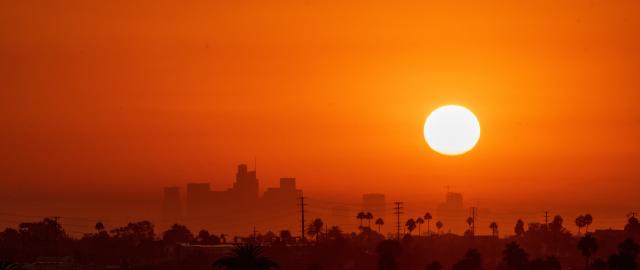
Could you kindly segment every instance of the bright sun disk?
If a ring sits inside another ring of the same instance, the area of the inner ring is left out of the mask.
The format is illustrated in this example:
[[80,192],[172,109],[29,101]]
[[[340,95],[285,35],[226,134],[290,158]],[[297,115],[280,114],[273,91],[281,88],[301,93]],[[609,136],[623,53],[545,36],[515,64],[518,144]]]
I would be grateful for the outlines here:
[[480,125],[478,120],[474,114],[468,109],[464,107],[456,105],[448,105],[437,108],[429,115],[424,126],[424,137],[430,147],[437,152],[446,155],[458,155],[463,154],[471,150],[478,142],[480,135]]

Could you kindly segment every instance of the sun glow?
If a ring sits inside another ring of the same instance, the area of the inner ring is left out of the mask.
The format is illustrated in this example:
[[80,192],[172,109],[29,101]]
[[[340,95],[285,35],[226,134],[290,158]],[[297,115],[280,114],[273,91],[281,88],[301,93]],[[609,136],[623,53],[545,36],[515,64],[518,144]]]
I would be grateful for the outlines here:
[[464,107],[456,105],[446,105],[436,109],[428,116],[424,126],[424,137],[430,148],[439,153],[446,155],[460,155],[465,153],[474,148],[478,141],[480,136],[480,125],[478,120],[474,114],[468,109]]

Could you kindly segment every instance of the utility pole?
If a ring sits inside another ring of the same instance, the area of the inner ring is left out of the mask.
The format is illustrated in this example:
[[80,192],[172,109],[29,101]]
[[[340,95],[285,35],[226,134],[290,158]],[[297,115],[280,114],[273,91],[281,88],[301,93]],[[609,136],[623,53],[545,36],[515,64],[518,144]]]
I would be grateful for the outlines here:
[[301,214],[301,242],[304,243],[306,239],[305,238],[305,226],[304,211],[304,207],[305,205],[304,200],[304,196],[300,196],[302,197],[299,197],[300,201],[299,206],[300,206]]
[[548,211],[545,211],[545,217],[544,215],[545,221],[545,226],[549,227],[548,226],[548,217],[549,219]]
[[257,243],[257,239],[256,235],[257,233],[255,225],[253,227],[253,239],[254,243]]
[[328,239],[328,225],[329,224],[325,223],[325,232],[324,239]]
[[475,236],[475,227],[476,219],[477,209],[476,207],[472,207],[471,210],[471,215],[472,219],[471,230],[473,236]]
[[400,240],[400,227],[401,229],[400,215],[404,212],[400,211],[404,208],[402,206],[403,202],[394,202],[395,206],[394,211],[394,213],[397,217],[397,239]]

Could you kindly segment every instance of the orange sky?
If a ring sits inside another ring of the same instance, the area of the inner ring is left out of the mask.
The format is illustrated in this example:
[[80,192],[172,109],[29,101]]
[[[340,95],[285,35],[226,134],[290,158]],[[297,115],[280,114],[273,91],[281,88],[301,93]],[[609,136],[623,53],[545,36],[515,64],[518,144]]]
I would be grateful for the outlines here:
[[[468,202],[495,209],[578,209],[624,212],[637,209],[640,172],[640,75],[640,3],[636,1],[456,1],[429,2],[307,1],[207,1],[187,3],[164,1],[2,1],[0,5],[0,188],[5,206],[27,207],[61,200],[90,202],[92,198],[157,197],[164,185],[183,185],[189,181],[210,181],[217,190],[231,185],[236,163],[257,161],[262,187],[275,185],[280,176],[295,176],[307,195],[356,201],[362,192],[384,192],[392,199],[424,203],[427,208],[442,200],[445,185],[464,193]],[[438,106],[451,103],[464,105],[476,113],[483,129],[477,148],[462,157],[446,157],[431,151],[421,137],[425,116]]]

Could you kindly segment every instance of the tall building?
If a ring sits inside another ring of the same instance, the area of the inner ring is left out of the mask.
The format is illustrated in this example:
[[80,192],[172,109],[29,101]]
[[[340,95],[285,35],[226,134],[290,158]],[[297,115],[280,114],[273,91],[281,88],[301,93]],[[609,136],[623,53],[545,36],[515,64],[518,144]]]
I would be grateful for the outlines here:
[[447,192],[446,195],[445,202],[441,203],[438,207],[439,210],[450,211],[457,211],[463,209],[464,209],[463,202],[463,197],[461,193],[451,192]]
[[237,171],[236,176],[236,180],[230,190],[232,196],[240,203],[249,203],[254,202],[258,199],[259,195],[259,182],[256,175],[256,171],[248,171],[247,164],[240,164]]
[[289,206],[293,208],[297,208],[297,202],[298,198],[302,196],[302,190],[296,188],[296,178],[280,178],[280,186],[277,188],[268,188],[263,195],[263,199],[264,203],[270,206]]
[[[186,189],[185,219],[183,223],[188,221],[190,227],[206,228],[211,230],[214,225],[215,230],[233,233],[244,233],[255,225],[258,230],[271,230],[292,229],[291,224],[299,224],[299,217],[298,198],[302,196],[302,190],[297,188],[295,178],[281,178],[279,187],[267,189],[261,198],[259,192],[259,181],[256,176],[256,170],[250,171],[245,164],[240,164],[237,168],[235,181],[230,189],[212,190],[209,183],[188,183]],[[173,209],[168,205],[179,205],[174,202],[180,200],[179,190],[175,188],[166,188],[165,194],[167,209]],[[167,210],[168,213],[176,210]]]
[[181,206],[180,191],[179,187],[165,187],[163,193],[163,207],[162,212],[163,220],[169,222],[173,223],[178,221],[181,217],[182,213]]
[[464,208],[463,200],[463,196],[461,193],[451,192],[447,192],[445,197],[445,201],[439,204],[435,212],[434,219],[444,222],[445,226],[444,228],[444,232],[456,232],[463,233],[467,228],[466,218],[469,217],[469,209]]
[[374,193],[364,194],[362,197],[362,203],[363,211],[372,213],[374,217],[374,220],[381,217],[385,220],[386,214],[386,199],[384,194]]

